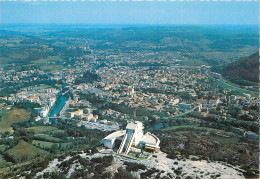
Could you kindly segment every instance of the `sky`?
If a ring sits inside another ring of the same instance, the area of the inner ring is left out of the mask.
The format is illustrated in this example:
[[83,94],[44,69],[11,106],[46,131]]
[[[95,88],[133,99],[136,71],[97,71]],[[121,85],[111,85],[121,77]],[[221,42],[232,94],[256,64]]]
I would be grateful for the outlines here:
[[135,2],[127,1],[101,1],[67,2],[61,1],[55,2],[51,1],[21,2],[16,1],[12,2],[2,1],[0,4],[0,24],[9,23],[11,24],[16,23],[32,24],[31,23],[50,24],[229,24],[250,25],[259,23],[259,3],[256,1],[249,1],[245,2],[237,1],[218,1],[216,2],[212,1],[208,2],[198,1],[193,2],[183,1],[160,1],[162,2],[150,1]]

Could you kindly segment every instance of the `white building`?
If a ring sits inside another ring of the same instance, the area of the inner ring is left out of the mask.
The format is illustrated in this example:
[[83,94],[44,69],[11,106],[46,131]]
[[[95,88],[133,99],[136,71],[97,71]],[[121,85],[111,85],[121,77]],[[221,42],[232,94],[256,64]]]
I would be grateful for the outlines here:
[[92,113],[89,113],[85,115],[84,120],[89,121],[94,117]]
[[144,134],[143,129],[144,129],[143,124],[143,123],[139,121],[129,122],[125,130],[118,131],[111,134],[104,138],[104,146],[110,149],[116,150],[118,154],[119,153],[128,154],[128,153],[132,148],[132,150],[135,148],[140,149],[151,152],[157,152],[161,151],[159,146],[160,142],[159,138],[154,135],[155,134],[148,133]]
[[215,99],[211,99],[209,100],[209,104],[214,104],[212,105],[217,106],[219,103],[220,102],[219,98]]
[[180,100],[178,99],[173,99],[175,100],[172,100],[169,102],[169,106],[173,106],[179,103]]
[[243,93],[243,96],[247,98],[246,99],[250,100],[251,96],[250,94]]
[[191,109],[191,104],[181,103],[179,103],[179,108],[190,109]]
[[83,111],[81,108],[80,110],[72,112],[69,112],[68,116],[71,118],[74,118],[76,115],[78,119],[80,115],[81,117],[83,115]]
[[49,101],[49,106],[51,107],[55,104],[56,100],[56,98],[54,97],[52,98],[50,98]]
[[40,116],[43,117],[47,117],[49,112],[49,107],[47,106],[43,106],[45,107],[40,108]]

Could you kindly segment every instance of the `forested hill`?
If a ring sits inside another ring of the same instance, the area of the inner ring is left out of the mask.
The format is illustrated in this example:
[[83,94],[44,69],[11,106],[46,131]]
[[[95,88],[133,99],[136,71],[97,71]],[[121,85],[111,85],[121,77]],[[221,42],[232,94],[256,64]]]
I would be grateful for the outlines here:
[[253,82],[259,82],[259,53],[257,52],[252,55],[248,57],[235,62],[231,63],[225,68],[224,69],[223,73],[226,78],[232,79],[233,82],[240,80],[245,80]]

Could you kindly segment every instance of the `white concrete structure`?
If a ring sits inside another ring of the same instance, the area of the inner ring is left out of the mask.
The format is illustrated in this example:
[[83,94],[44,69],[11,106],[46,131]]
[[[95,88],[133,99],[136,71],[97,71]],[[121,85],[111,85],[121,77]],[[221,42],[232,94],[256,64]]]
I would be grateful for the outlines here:
[[47,117],[49,112],[49,107],[47,106],[43,106],[45,107],[40,108],[40,116],[43,117]]
[[126,128],[126,130],[118,131],[111,134],[104,138],[104,146],[110,149],[114,149],[118,151],[116,152],[119,153],[128,154],[131,148],[140,148],[147,151],[147,150],[153,152],[157,152],[161,151],[159,146],[160,142],[159,138],[154,135],[155,134],[147,133],[144,135],[143,131],[144,127],[143,128],[143,123],[139,121],[129,122]]
[[179,103],[179,108],[190,109],[191,109],[191,104],[181,103]]
[[172,100],[169,102],[169,106],[173,106],[179,103],[180,100],[178,99],[173,99],[175,100]]

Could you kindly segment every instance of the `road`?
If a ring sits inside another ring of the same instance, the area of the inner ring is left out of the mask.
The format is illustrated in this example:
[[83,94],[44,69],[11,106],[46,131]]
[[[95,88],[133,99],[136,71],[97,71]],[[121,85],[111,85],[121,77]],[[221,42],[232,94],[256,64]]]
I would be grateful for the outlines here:
[[68,101],[67,101],[61,110],[59,114],[59,116],[63,118],[66,111],[69,106],[70,102],[72,101],[70,97],[69,97]]
[[170,117],[175,117],[173,118],[185,115],[193,111],[197,108],[199,107],[197,106],[196,106],[190,110],[185,112],[185,113],[178,114],[178,115],[172,116]]
[[[249,90],[234,86],[230,84],[225,82],[223,78],[220,79],[216,79],[218,81],[222,83],[235,89],[247,91],[247,92],[257,94],[257,95],[260,93]],[[215,79],[214,77],[209,74],[208,75],[208,71],[207,69],[206,74],[207,76],[211,78],[214,78]]]

